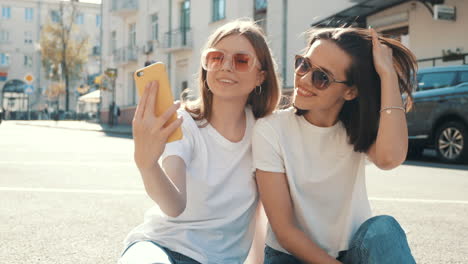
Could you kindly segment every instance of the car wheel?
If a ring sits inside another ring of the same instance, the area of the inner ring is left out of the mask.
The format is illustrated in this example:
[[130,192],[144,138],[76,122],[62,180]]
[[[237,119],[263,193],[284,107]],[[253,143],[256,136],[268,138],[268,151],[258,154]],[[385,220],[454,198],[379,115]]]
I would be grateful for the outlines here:
[[458,163],[462,162],[466,163],[468,158],[468,142],[467,129],[462,123],[458,122],[448,122],[439,127],[436,134],[435,141],[436,150],[439,158],[443,161],[451,163]]

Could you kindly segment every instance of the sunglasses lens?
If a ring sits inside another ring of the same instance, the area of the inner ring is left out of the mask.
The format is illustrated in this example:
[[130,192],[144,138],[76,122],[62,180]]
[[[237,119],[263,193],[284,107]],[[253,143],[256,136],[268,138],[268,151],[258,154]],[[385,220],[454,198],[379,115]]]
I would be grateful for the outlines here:
[[204,62],[204,68],[209,71],[219,70],[222,66],[224,59],[224,53],[223,53],[219,51],[211,51],[206,54]]
[[251,67],[253,63],[253,58],[250,56],[251,55],[238,53],[233,55],[234,65],[236,71],[239,72],[246,72],[250,71]]
[[301,76],[306,74],[308,72],[309,68],[309,67],[306,61],[303,57],[296,57],[295,62],[295,70],[297,74],[301,75]]
[[324,89],[327,88],[330,82],[329,78],[327,74],[320,70],[314,70],[312,73],[312,82],[314,86],[320,89]]

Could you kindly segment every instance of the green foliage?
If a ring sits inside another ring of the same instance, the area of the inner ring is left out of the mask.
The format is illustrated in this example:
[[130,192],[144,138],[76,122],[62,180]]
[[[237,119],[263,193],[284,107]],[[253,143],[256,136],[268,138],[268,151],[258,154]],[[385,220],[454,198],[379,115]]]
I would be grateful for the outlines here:
[[[82,31],[74,22],[78,10],[75,3],[73,1],[69,2],[61,2],[58,12],[58,22],[50,21],[42,28],[40,42],[42,57],[42,63],[46,72],[46,78],[57,82],[61,80],[65,84],[60,86],[55,85],[54,90],[61,86],[65,91],[68,97],[69,84],[71,80],[79,79],[82,75],[84,68],[88,61],[89,49],[89,36]],[[62,94],[55,91],[50,93],[55,95]]]

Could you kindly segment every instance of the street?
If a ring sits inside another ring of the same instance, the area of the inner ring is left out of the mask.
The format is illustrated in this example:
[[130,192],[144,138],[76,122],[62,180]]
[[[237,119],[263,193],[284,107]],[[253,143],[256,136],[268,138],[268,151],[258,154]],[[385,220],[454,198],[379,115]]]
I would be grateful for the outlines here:
[[[0,235],[0,263],[116,263],[122,248],[122,241],[131,228],[142,222],[144,212],[153,204],[146,195],[137,169],[133,162],[133,142],[129,136],[99,132],[20,125],[13,121],[5,121],[0,126]],[[430,156],[419,160],[408,161],[403,165],[391,171],[382,171],[371,165],[367,165],[367,185],[374,215],[385,214],[395,216],[407,233],[411,249],[418,263],[468,263],[468,165],[443,165]]]

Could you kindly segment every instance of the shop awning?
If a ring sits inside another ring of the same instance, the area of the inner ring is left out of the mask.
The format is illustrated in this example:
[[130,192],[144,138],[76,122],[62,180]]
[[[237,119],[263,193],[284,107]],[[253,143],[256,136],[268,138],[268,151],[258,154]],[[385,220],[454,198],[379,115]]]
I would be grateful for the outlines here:
[[[351,25],[352,24],[358,24],[355,26],[366,27],[366,20],[365,22],[366,17],[392,7],[406,2],[410,2],[412,0],[354,0],[357,4],[349,8],[337,13],[317,22],[315,22],[310,26],[328,26],[333,27],[342,26],[345,24]],[[427,0],[423,2],[439,2],[432,0]]]
[[100,101],[100,90],[95,90],[97,91],[94,91],[79,97],[79,102],[94,103],[99,103]]

